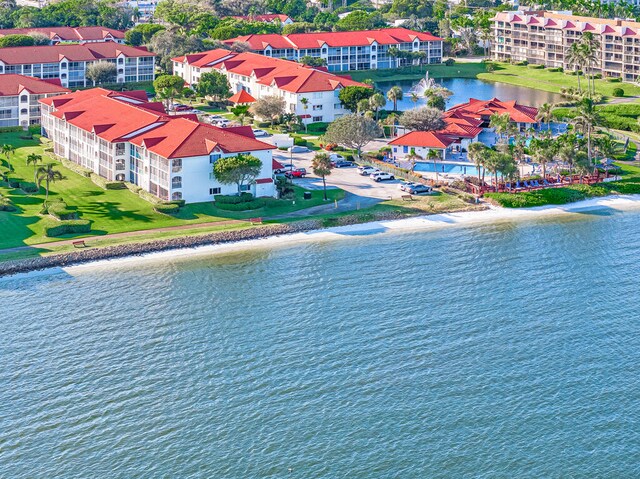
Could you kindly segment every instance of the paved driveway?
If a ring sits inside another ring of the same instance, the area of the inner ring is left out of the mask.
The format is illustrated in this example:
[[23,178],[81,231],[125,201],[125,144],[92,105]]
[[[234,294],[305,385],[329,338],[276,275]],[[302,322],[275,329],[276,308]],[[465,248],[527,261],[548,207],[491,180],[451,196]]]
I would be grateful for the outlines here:
[[[399,188],[400,180],[375,182],[367,176],[361,176],[355,167],[350,168],[333,168],[330,176],[326,177],[327,187],[338,187],[359,198],[352,199],[352,201],[360,201],[361,206],[369,205],[393,198],[399,198],[403,193]],[[309,175],[305,178],[294,179],[295,183],[307,189],[322,189],[322,179],[312,174],[311,161],[316,152],[294,153],[292,157],[294,166],[306,168]],[[289,152],[276,151],[273,158],[282,163],[289,163],[291,158]]]

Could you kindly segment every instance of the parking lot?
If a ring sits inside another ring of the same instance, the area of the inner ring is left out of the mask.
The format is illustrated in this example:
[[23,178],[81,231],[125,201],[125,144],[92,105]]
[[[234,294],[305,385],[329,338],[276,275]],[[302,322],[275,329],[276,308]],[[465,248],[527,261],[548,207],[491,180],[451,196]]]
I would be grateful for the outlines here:
[[[400,180],[395,180],[376,182],[371,179],[367,176],[361,176],[355,167],[350,167],[346,168],[333,168],[330,176],[326,177],[327,187],[337,187],[357,196],[379,201],[394,198],[398,198],[404,194],[399,188]],[[317,152],[297,153],[292,154],[277,150],[274,153],[274,159],[284,164],[292,162],[295,167],[302,167],[306,169],[308,174],[305,178],[299,178],[293,179],[295,183],[307,189],[322,189],[322,179],[313,175],[311,165],[312,159]]]

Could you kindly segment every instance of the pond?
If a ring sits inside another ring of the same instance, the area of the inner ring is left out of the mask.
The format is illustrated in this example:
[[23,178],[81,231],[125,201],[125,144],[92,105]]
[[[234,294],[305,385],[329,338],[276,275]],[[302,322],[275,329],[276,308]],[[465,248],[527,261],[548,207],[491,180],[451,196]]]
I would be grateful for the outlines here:
[[[486,100],[497,98],[504,101],[515,100],[524,105],[539,106],[545,103],[554,103],[562,101],[562,95],[504,83],[484,81],[479,79],[453,78],[436,80],[437,83],[452,91],[453,95],[447,100],[447,108],[466,102],[471,98]],[[411,101],[409,91],[419,81],[413,80],[394,82],[376,82],[376,87],[386,94],[390,88],[396,85],[401,87],[404,93],[403,100],[398,102],[398,110],[405,110],[426,104],[426,99],[421,97],[416,104]],[[388,102],[386,108],[393,108],[392,102]]]

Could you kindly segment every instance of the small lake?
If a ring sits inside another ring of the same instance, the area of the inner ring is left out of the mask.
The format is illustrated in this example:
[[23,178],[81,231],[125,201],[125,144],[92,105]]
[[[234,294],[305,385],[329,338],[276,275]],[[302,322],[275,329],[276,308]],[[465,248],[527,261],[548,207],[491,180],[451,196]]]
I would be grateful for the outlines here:
[[[479,79],[451,78],[453,79],[440,79],[436,82],[452,91],[453,95],[447,100],[447,109],[457,104],[468,102],[470,98],[485,100],[496,98],[506,101],[515,99],[522,104],[534,106],[539,106],[545,103],[553,103],[562,101],[562,95],[504,83],[484,81]],[[412,102],[409,91],[419,80],[409,80],[396,82],[379,82],[375,85],[386,95],[390,88],[396,85],[401,87],[404,93],[403,100],[398,102],[398,110],[405,110],[426,104],[426,98],[421,97],[416,105]],[[388,102],[385,108],[393,108],[392,102]]]

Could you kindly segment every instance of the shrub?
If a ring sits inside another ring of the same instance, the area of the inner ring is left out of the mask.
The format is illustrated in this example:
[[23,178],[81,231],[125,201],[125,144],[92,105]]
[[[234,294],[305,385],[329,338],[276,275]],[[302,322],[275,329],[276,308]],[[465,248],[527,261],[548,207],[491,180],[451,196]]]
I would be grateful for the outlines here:
[[25,192],[26,193],[35,193],[39,191],[39,188],[35,183],[31,182],[20,182],[19,186],[21,190]]
[[138,194],[141,189],[142,191],[142,188],[132,183],[128,182],[124,182],[124,186],[131,191],[136,194]]
[[561,67],[554,67],[546,69],[550,72],[562,72],[563,70],[563,68]]
[[85,177],[89,178],[92,173],[91,170],[69,160],[64,158],[58,157],[59,161],[61,162],[63,166]]
[[172,204],[177,205],[180,207],[181,207],[185,206],[186,202],[183,198],[182,200],[172,200],[164,203],[168,204]]
[[10,188],[20,188],[20,181],[16,179],[10,178],[8,180],[8,184]]
[[19,126],[15,126],[13,127],[1,127],[0,129],[0,133],[20,132],[24,131],[23,130],[23,128]]
[[519,66],[526,66],[528,65],[528,61],[524,60],[524,61],[517,62],[516,65]]
[[93,183],[102,188],[106,190],[114,190],[121,189],[125,188],[124,182],[120,181],[110,181],[94,173],[90,173],[89,177],[93,182]]
[[613,83],[619,83],[623,80],[619,77],[610,77],[612,78],[607,78],[607,81]]
[[602,74],[600,73],[596,74],[593,77],[596,79],[602,79]]
[[612,96],[617,97],[623,97],[624,95],[624,91],[623,89],[618,87],[613,89]]
[[314,122],[316,123],[311,123],[307,125],[307,130],[308,132],[317,133],[325,133],[329,124],[325,122]]
[[216,203],[216,207],[223,210],[232,211],[241,211],[252,210],[264,207],[266,203],[264,199],[259,198],[252,200],[239,203]]
[[259,128],[271,127],[271,123],[269,122],[256,122],[256,126]]
[[91,224],[89,220],[67,220],[65,221],[55,222],[45,225],[44,230],[45,236],[50,237],[55,237],[67,234],[89,233],[91,229]]
[[295,137],[294,138],[294,145],[299,146],[307,146],[307,140],[297,136]]
[[178,213],[180,207],[178,204],[164,203],[159,203],[155,205],[154,204],[154,209],[156,212],[165,214],[169,215]]
[[73,220],[78,219],[78,215],[77,211],[70,210],[65,202],[59,201],[48,206],[47,210],[49,214],[59,220]]
[[451,58],[449,58],[442,63],[447,66],[453,66],[455,64],[455,60]]
[[529,64],[528,67],[530,69],[544,69],[544,65],[533,64]]
[[0,211],[14,211],[17,209],[16,208],[13,204],[9,198],[0,197]]
[[222,204],[238,204],[246,202],[249,202],[253,200],[253,195],[250,193],[244,192],[239,195],[215,195],[214,200],[217,205]]

